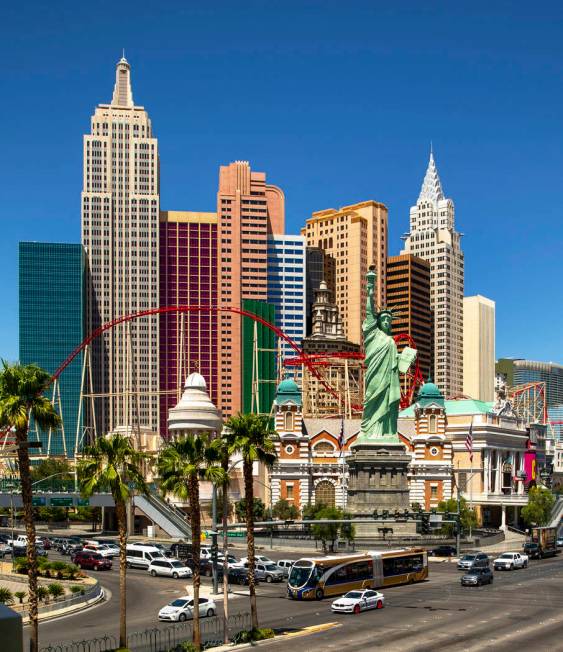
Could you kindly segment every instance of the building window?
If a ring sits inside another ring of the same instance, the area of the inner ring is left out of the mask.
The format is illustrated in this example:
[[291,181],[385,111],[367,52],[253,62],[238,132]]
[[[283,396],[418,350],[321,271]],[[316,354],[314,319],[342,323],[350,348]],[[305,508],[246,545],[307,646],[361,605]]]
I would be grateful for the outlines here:
[[315,504],[319,505],[321,504],[330,507],[335,507],[335,486],[330,482],[325,480],[318,483],[315,489]]
[[292,484],[287,484],[286,487],[286,498],[289,502],[294,500],[294,485]]
[[293,431],[294,429],[294,422],[293,413],[289,411],[287,411],[284,418],[285,420],[285,424],[284,429],[287,431]]
[[437,456],[439,453],[439,449],[436,447],[431,447],[430,450],[430,454],[433,456]]
[[437,419],[436,415],[430,415],[428,418],[428,432],[431,433],[436,433],[437,431]]
[[295,450],[293,446],[291,445],[287,445],[284,449],[286,454],[290,455],[293,454],[294,450]]
[[313,448],[313,452],[315,456],[320,457],[333,457],[335,454],[335,448],[328,442],[320,442]]
[[435,485],[431,485],[430,490],[430,495],[431,499],[437,499],[438,495],[438,487]]

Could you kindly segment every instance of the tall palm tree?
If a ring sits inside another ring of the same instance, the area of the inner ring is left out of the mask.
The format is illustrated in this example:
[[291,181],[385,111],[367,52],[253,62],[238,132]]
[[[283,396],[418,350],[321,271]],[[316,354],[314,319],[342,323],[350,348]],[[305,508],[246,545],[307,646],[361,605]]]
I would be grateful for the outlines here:
[[114,499],[118,529],[120,553],[119,557],[120,619],[119,637],[120,647],[127,648],[126,613],[126,566],[127,524],[127,504],[134,493],[148,494],[148,488],[143,473],[148,455],[136,450],[130,438],[116,433],[105,437],[98,438],[93,445],[85,448],[84,457],[79,464],[78,471],[79,486],[84,497],[88,497],[95,493],[109,491]]
[[224,472],[220,465],[220,454],[216,440],[211,442],[208,433],[190,434],[178,438],[168,444],[160,453],[157,466],[161,489],[166,493],[188,501],[192,536],[192,552],[194,561],[193,578],[193,642],[197,650],[201,650],[201,639],[199,617],[200,564],[201,522],[199,487],[200,480],[206,480],[216,484],[223,484]]
[[252,624],[253,628],[258,628],[258,623],[255,584],[255,560],[254,519],[253,462],[258,461],[270,466],[274,463],[276,456],[273,438],[276,433],[270,428],[270,421],[268,417],[254,414],[239,414],[227,419],[223,436],[228,441],[228,450],[231,455],[238,453],[242,456],[246,506],[246,516],[248,559],[249,587]]
[[46,429],[57,427],[61,421],[51,402],[42,394],[52,380],[50,374],[34,365],[9,364],[3,361],[0,373],[0,428],[14,429],[16,439],[24,517],[27,539],[29,611],[31,629],[30,652],[37,652],[39,635],[38,631],[37,558],[35,544],[36,533],[33,516],[32,495],[32,484],[28,445],[29,420],[31,416],[39,428]]

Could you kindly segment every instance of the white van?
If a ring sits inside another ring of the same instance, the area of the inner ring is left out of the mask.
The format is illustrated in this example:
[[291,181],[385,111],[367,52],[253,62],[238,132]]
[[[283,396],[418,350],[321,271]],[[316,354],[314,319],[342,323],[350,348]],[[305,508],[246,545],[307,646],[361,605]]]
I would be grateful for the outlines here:
[[153,545],[147,544],[127,544],[126,549],[126,563],[128,568],[136,567],[140,568],[147,569],[154,559],[165,559],[165,558],[161,551]]

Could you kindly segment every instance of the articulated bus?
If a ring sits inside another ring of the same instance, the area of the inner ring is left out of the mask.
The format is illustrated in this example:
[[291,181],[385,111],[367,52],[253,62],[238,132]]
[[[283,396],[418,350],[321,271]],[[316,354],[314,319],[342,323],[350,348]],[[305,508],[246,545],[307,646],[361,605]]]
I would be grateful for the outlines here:
[[288,580],[288,597],[294,599],[315,599],[320,600],[326,597],[345,593],[351,590],[384,587],[421,581],[428,577],[428,569],[427,552],[420,548],[413,548],[385,551],[370,551],[360,554],[314,558],[303,558],[293,563]]

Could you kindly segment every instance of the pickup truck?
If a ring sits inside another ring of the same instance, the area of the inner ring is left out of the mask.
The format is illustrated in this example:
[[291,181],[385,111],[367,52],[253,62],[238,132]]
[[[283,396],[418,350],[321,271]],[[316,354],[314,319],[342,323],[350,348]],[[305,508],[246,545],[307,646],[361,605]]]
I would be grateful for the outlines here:
[[515,552],[507,552],[509,553],[504,553],[493,561],[494,569],[497,570],[512,570],[518,568],[527,568],[529,559],[527,555]]

